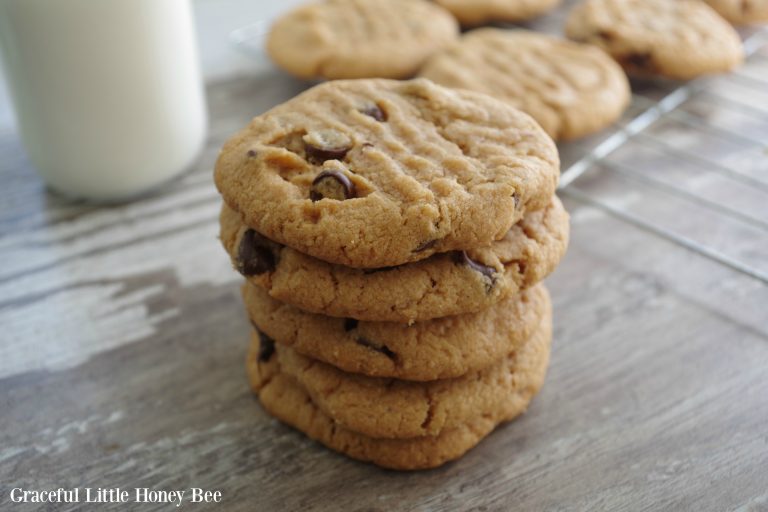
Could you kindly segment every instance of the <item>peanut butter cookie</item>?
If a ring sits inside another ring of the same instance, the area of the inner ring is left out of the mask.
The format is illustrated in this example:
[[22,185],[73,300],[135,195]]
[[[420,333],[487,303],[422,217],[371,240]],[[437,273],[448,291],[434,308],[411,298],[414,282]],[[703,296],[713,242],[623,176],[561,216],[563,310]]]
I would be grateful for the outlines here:
[[463,26],[475,26],[495,21],[508,22],[518,22],[537,17],[551,10],[559,4],[560,0],[435,0],[437,4],[443,6],[455,16]]
[[270,299],[265,291],[255,285],[247,284],[242,289],[246,309],[255,327],[267,337],[277,342],[291,347],[301,354],[329,364],[348,372],[383,377],[422,381],[458,377],[470,372],[488,367],[523,344],[542,322],[551,319],[551,306],[548,294],[543,285],[538,285],[519,294],[509,296],[497,304],[477,313],[446,317],[417,323],[411,326],[402,323],[357,321],[353,319],[334,318],[305,312]]
[[531,115],[556,140],[574,139],[601,130],[618,119],[628,106],[631,95],[628,81],[624,72],[605,52],[591,45],[581,44],[526,30],[507,30],[487,28],[470,31],[458,42],[430,58],[419,75],[442,85],[486,93],[507,102]]
[[275,22],[269,32],[266,44],[267,53],[278,66],[295,76],[306,79],[317,78],[335,79],[358,78],[407,78],[414,75],[425,59],[432,53],[456,39],[458,32],[457,22],[445,9],[424,0],[327,0],[309,3],[289,12]]
[[745,25],[763,23],[768,22],[768,0],[705,0],[708,4],[727,20],[736,25]]
[[225,144],[215,168],[215,181],[227,205],[242,215],[244,223],[270,239],[320,259],[357,268],[379,268],[421,260],[439,252],[485,247],[502,238],[526,213],[547,207],[559,178],[559,158],[553,141],[528,115],[503,102],[480,93],[447,89],[423,78],[411,81],[371,80],[337,81],[321,84],[258,117]]
[[700,0],[586,0],[573,8],[568,17],[565,30],[568,37],[574,40],[593,44],[607,51],[630,73],[654,74],[676,79],[691,79],[704,74],[727,72],[743,62],[743,48],[739,36],[731,26],[710,7]]
[[225,205],[221,213],[221,240],[235,267],[252,283],[265,289],[272,298],[308,311],[325,315],[371,321],[412,322],[453,315],[476,312],[491,306],[509,295],[538,283],[554,269],[565,253],[569,235],[568,214],[555,196],[547,208],[529,213],[502,238],[487,248],[458,252],[436,254],[424,260],[393,267],[372,270],[356,269],[319,260],[267,239],[244,224],[240,215]]
[[374,438],[342,426],[323,411],[295,378],[283,372],[274,347],[267,342],[259,342],[258,338],[251,346],[247,359],[247,369],[252,389],[257,394],[264,408],[272,415],[332,449],[359,460],[371,462],[383,467],[402,470],[426,469],[439,466],[462,455],[477,444],[500,423],[511,420],[525,411],[534,395],[538,392],[543,383],[549,358],[549,342],[532,344],[529,350],[521,354],[515,365],[514,375],[508,392],[494,409],[452,427],[443,429],[436,437],[428,435],[408,438]]

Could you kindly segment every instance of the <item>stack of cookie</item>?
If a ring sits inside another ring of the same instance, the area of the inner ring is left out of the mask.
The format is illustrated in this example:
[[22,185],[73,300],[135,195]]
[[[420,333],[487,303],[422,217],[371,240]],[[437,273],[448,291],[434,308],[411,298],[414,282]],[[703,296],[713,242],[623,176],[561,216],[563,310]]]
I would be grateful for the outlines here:
[[551,336],[551,311],[548,293],[539,282],[554,269],[566,250],[569,218],[554,193],[559,173],[558,153],[550,137],[527,114],[483,94],[445,88],[423,79],[404,81],[372,79],[328,82],[315,87],[260,116],[223,146],[214,177],[225,202],[221,215],[221,239],[237,270],[247,278],[241,293],[254,328],[247,366],[252,386],[267,411],[329,447],[355,458],[398,469],[429,468],[461,456],[499,424],[521,414],[542,384],[548,361]]

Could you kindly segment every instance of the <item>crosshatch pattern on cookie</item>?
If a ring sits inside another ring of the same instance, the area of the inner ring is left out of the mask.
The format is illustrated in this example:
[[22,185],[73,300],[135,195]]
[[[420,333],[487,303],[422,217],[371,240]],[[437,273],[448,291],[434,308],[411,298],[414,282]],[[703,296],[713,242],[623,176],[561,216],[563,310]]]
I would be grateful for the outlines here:
[[458,23],[444,8],[424,0],[326,0],[308,3],[286,14],[275,22],[269,32],[266,43],[267,53],[278,66],[298,77],[308,79],[317,78],[338,79],[361,78],[408,78],[414,75],[424,60],[432,53],[454,40],[458,35]]
[[598,48],[524,30],[505,30],[488,28],[470,31],[460,41],[429,59],[419,74],[442,85],[486,93],[503,100],[531,115],[554,139],[569,139],[586,135],[606,127],[619,118],[630,102],[629,84],[624,72],[611,58]]
[[[527,212],[542,209],[549,203],[559,177],[559,161],[555,144],[529,115],[483,94],[446,89],[422,79],[405,82],[382,80],[337,81],[318,86],[254,119],[250,125],[226,143],[216,166],[215,181],[227,204],[242,215],[245,223],[271,239],[326,261],[361,268],[380,268],[423,259],[435,253],[486,246],[500,238]],[[312,199],[314,181],[323,172],[341,173],[354,185],[355,197],[325,197]]]

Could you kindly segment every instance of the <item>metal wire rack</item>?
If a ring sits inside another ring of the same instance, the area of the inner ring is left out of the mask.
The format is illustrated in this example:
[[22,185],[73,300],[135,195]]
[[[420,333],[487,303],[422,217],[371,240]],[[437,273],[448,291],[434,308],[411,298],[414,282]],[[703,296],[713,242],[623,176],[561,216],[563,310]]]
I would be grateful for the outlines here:
[[[669,182],[658,179],[658,173],[648,173],[640,166],[610,158],[619,150],[628,145],[650,148],[660,154],[659,164],[674,165],[678,163],[693,166],[708,173],[718,174],[724,180],[738,182],[765,196],[768,202],[768,30],[757,30],[745,36],[745,47],[748,58],[743,68],[732,74],[699,79],[685,84],[660,82],[632,85],[635,92],[627,115],[616,127],[590,140],[561,145],[563,164],[560,192],[565,196],[583,202],[760,281],[768,285],[768,259],[756,258],[749,262],[730,252],[673,227],[668,227],[650,218],[639,208],[635,210],[618,205],[604,195],[590,193],[588,189],[578,186],[580,178],[591,172],[618,173],[629,183],[639,183],[664,195],[695,204],[758,230],[756,242],[758,256],[768,251],[768,217],[765,212],[757,212],[735,206],[733,202],[711,199],[690,188],[690,182]],[[666,139],[654,129],[668,120],[678,125],[677,133],[688,137],[712,140],[713,150],[709,154],[697,153]],[[710,155],[719,151],[722,155],[742,155],[727,163]],[[742,96],[725,96],[733,88],[742,90]],[[707,105],[706,112],[685,107],[691,105]]]

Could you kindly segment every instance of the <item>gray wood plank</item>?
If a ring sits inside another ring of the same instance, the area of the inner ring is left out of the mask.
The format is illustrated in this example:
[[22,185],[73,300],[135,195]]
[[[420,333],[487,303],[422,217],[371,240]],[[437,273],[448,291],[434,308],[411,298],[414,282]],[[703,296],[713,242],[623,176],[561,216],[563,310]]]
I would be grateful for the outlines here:
[[[152,302],[150,309],[177,308],[180,316],[158,323],[156,333],[101,353],[75,367],[34,371],[1,380],[3,414],[0,418],[0,481],[43,488],[84,485],[175,488],[193,485],[223,490],[228,510],[508,510],[512,506],[527,510],[719,510],[760,502],[766,492],[766,444],[768,337],[754,328],[733,323],[714,305],[718,290],[709,293],[711,304],[692,302],[687,296],[697,290],[678,289],[629,263],[640,252],[646,259],[662,251],[669,258],[696,263],[697,257],[586,207],[569,203],[574,215],[574,242],[566,260],[549,282],[556,304],[555,348],[547,385],[525,417],[502,428],[464,458],[441,469],[417,474],[387,472],[337,456],[269,418],[249,394],[242,369],[247,327],[234,284],[184,286],[170,270],[137,278],[132,287],[164,283],[164,292]],[[634,242],[605,253],[593,244],[594,232],[613,233],[630,231]],[[62,340],[39,340],[37,346]],[[119,504],[103,510],[120,510]]]

